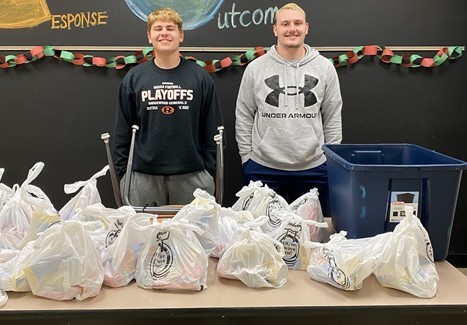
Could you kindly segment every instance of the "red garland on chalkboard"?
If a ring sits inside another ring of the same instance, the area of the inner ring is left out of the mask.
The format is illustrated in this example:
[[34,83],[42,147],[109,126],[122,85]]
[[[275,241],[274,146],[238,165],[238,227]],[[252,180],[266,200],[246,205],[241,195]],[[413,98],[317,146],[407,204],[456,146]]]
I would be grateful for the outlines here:
[[[101,67],[120,69],[133,65],[142,63],[153,58],[152,48],[149,47],[128,56],[120,55],[113,57],[106,58],[61,50],[55,49],[51,46],[37,46],[27,52],[15,55],[0,56],[0,68],[5,69],[15,67],[15,66],[36,61],[45,57],[52,57],[75,65]],[[389,64],[396,64],[405,67],[414,68],[419,67],[432,68],[440,65],[449,60],[457,59],[463,55],[464,46],[457,46],[445,47],[441,49],[432,57],[423,57],[417,54],[411,54],[397,55],[390,49],[384,46],[372,45],[360,46],[343,54],[329,58],[336,68],[349,65],[354,64],[366,56],[377,56],[381,62]],[[232,66],[243,66],[267,52],[268,47],[255,47],[242,54],[236,55],[232,55],[220,60],[212,60],[202,61],[190,56],[184,56],[189,60],[193,61],[205,68],[208,72],[213,73]]]

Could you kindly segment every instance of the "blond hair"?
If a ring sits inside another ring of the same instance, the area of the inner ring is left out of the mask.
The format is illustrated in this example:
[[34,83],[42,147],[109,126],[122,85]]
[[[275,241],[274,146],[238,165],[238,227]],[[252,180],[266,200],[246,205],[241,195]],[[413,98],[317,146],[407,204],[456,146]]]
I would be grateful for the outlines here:
[[284,5],[276,12],[274,19],[274,26],[276,23],[276,18],[279,13],[284,10],[297,10],[303,13],[303,14],[305,18],[305,23],[306,21],[306,14],[304,10],[299,6],[295,3],[288,3]]
[[165,8],[161,8],[154,11],[150,13],[147,17],[147,22],[148,34],[151,30],[153,23],[158,20],[165,21],[169,21],[174,23],[178,28],[180,32],[183,32],[182,20],[179,14],[174,10],[170,8],[166,7]]

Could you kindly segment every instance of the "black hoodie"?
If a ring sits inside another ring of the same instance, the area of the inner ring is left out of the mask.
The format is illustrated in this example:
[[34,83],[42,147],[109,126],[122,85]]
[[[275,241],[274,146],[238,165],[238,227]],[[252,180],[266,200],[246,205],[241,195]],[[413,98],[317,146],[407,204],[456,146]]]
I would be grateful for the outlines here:
[[221,109],[214,83],[208,72],[197,64],[181,57],[180,64],[174,69],[159,69],[152,60],[139,65],[129,71],[120,84],[114,138],[114,151],[116,170],[120,178],[126,173],[126,169],[133,125],[137,125],[139,129],[136,134],[133,164],[133,170],[143,173],[155,175],[170,175],[186,173],[206,169],[212,174],[215,170],[216,144],[213,138],[218,133],[217,127],[223,125]]

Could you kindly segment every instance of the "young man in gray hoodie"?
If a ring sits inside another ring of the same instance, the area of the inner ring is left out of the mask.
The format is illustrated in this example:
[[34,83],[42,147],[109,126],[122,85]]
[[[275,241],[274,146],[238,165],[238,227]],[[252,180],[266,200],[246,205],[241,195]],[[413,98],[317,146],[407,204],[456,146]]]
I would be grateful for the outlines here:
[[259,180],[273,189],[290,203],[313,188],[317,187],[324,215],[330,215],[328,204],[328,188],[326,158],[322,149],[323,143],[340,143],[342,139],[341,115],[342,101],[337,73],[331,61],[320,55],[318,51],[304,43],[309,28],[304,10],[294,3],[288,3],[277,11],[273,28],[274,33],[277,38],[277,45],[271,47],[267,53],[251,62],[245,70],[240,87],[236,105],[236,137],[243,166],[243,175],[245,184]]

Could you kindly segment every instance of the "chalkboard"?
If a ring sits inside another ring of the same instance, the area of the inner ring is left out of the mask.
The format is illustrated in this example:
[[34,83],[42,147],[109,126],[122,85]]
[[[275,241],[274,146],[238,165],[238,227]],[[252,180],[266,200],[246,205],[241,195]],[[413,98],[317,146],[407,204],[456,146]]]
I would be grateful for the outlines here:
[[[124,47],[144,47],[148,45],[146,34],[146,22],[137,16],[128,3],[133,3],[133,9],[137,4],[150,3],[159,6],[166,4],[178,9],[182,14],[187,13],[184,17],[187,29],[183,46],[199,48],[208,47],[226,48],[239,47],[269,46],[275,42],[271,29],[273,14],[284,2],[273,0],[251,0],[247,1],[217,0],[164,0],[152,1],[129,0],[36,0],[46,5],[50,13],[50,19],[29,28],[4,28],[8,20],[7,13],[19,20],[26,15],[15,11],[23,8],[11,7],[20,2],[10,1],[0,3],[0,47],[37,45],[107,47],[115,48]],[[428,1],[424,0],[392,1],[353,0],[349,1],[307,0],[294,1],[307,11],[310,25],[310,41],[314,46],[325,47],[354,46],[372,44],[391,46],[430,46],[461,45],[467,43],[467,17],[467,2],[462,0]],[[196,7],[201,2],[218,4],[210,14],[192,21],[191,16],[204,11],[207,7]]]

